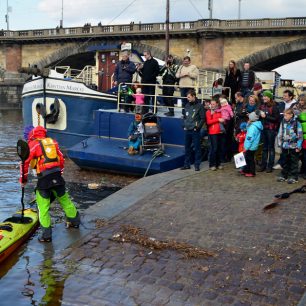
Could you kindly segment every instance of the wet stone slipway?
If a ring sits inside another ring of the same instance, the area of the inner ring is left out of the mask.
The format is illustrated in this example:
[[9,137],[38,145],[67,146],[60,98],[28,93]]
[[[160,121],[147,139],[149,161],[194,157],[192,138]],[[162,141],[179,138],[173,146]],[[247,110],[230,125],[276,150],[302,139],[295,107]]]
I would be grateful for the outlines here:
[[[263,206],[271,201],[276,194],[292,190],[306,183],[303,179],[294,186],[276,182],[277,171],[271,174],[261,173],[254,178],[245,178],[238,174],[231,164],[227,164],[224,170],[208,171],[203,164],[201,172],[175,170],[171,172],[142,179],[126,187],[85,211],[83,218],[85,224],[93,226],[95,217],[100,219],[99,226],[73,245],[56,256],[55,266],[66,276],[63,290],[60,299],[62,305],[235,305],[294,305],[303,304],[303,295],[305,290],[306,259],[305,194],[294,194],[275,208],[267,212],[262,211]],[[188,244],[213,253],[216,256],[200,257],[188,257],[180,251],[166,248],[158,250],[149,248],[132,242],[118,242],[113,240],[122,232],[122,225],[139,228],[150,237],[151,241],[175,241]]]

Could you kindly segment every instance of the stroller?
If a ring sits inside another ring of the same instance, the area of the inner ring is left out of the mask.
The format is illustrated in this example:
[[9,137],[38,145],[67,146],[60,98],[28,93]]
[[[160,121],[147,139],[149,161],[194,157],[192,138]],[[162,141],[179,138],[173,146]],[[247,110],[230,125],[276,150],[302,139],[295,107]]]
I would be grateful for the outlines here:
[[159,149],[164,150],[164,144],[161,143],[161,129],[158,121],[159,121],[157,116],[155,114],[151,113],[147,113],[143,116],[142,120],[143,130],[141,144],[139,150],[139,154],[141,155],[146,151],[155,151]]

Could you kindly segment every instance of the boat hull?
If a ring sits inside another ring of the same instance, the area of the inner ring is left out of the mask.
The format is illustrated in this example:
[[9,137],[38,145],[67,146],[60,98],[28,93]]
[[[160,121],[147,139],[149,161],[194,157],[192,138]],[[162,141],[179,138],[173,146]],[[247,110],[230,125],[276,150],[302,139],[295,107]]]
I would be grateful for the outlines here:
[[[40,125],[47,128],[49,136],[55,138],[59,143],[61,147],[67,148],[77,143],[90,136],[94,135],[93,116],[95,110],[102,109],[115,109],[117,105],[117,99],[115,95],[100,93],[87,87],[83,83],[47,78],[44,85],[43,79],[36,79],[25,84],[23,91],[23,118],[25,126],[31,125],[35,126]],[[37,112],[37,105],[44,105],[46,110],[46,114],[50,114],[56,98],[60,102],[59,115],[55,123],[46,123],[42,115]],[[43,89],[45,86],[45,92]]]
[[127,151],[127,140],[123,140],[107,138],[92,137],[68,149],[67,153],[70,159],[80,167],[97,170],[143,176],[146,172],[150,175],[167,171],[180,167],[184,164],[184,147],[180,146],[165,146],[165,154],[155,158],[152,157],[153,153],[152,151],[147,151],[142,155],[129,155]]
[[30,223],[20,223],[15,221],[21,218],[21,211],[18,212],[11,218],[6,219],[4,222],[0,223],[0,262],[2,262],[19,247],[35,231],[38,225],[38,216],[37,212],[31,209],[25,209],[24,212],[24,216]]

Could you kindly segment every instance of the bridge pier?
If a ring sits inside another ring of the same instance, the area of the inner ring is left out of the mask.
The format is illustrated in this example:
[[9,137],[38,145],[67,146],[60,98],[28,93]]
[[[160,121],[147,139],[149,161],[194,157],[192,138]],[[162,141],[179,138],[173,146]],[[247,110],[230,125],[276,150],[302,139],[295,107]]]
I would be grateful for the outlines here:
[[18,72],[18,69],[21,68],[22,58],[22,45],[14,44],[7,44],[6,46],[6,50],[5,54],[6,58],[6,67],[3,68],[5,68],[7,72]]
[[200,50],[202,50],[202,65],[201,65],[204,69],[216,71],[223,71],[224,46],[224,39],[225,38],[221,37],[210,38],[202,37],[199,42],[200,46]]

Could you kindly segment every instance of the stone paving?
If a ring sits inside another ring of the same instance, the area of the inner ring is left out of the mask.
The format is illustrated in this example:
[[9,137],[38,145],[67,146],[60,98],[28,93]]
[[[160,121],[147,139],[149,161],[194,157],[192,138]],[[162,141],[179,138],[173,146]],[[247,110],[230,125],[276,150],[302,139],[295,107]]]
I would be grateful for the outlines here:
[[[293,190],[306,182],[301,181],[293,186],[276,182],[277,171],[271,174],[260,173],[254,178],[246,178],[240,175],[231,164],[227,164],[224,170],[195,172],[187,169],[188,176],[171,182],[141,199],[135,204],[107,222],[104,226],[93,231],[57,257],[57,265],[67,273],[62,299],[62,305],[226,305],[297,305],[301,299],[306,288],[306,226],[305,194],[295,194],[267,213],[262,211],[263,206],[271,202],[275,194]],[[216,253],[215,257],[187,258],[180,252],[173,250],[153,250],[134,243],[119,243],[112,240],[113,236],[121,232],[121,225],[130,225],[141,228],[151,237],[157,240],[176,240]]]

